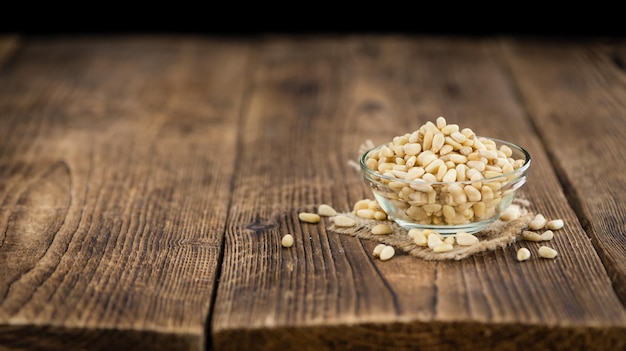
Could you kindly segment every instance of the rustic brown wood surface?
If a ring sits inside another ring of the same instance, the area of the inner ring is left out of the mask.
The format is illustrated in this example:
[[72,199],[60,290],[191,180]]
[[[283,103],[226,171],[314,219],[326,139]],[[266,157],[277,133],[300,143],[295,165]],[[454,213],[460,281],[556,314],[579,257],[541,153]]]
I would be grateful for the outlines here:
[[508,49],[513,74],[518,82],[521,96],[552,160],[570,201],[614,282],[614,287],[622,302],[626,301],[626,202],[621,194],[626,186],[626,138],[626,46],[623,42],[605,41],[598,43],[563,43],[549,47],[524,43],[511,42]]
[[231,181],[236,159],[238,111],[245,85],[245,47],[235,44],[218,44],[203,40],[74,40],[58,42],[30,41],[21,48],[10,67],[4,69],[0,81],[0,190],[0,348],[7,349],[176,349],[201,350],[205,344],[205,326],[216,281],[231,190]]
[[[509,38],[474,38],[355,35],[335,37],[276,37],[226,39],[199,37],[0,38],[0,350],[67,349],[266,350],[626,350],[625,216],[623,138],[626,133],[625,42],[600,41],[567,43]],[[349,162],[357,158],[359,145],[368,139],[381,144],[441,115],[480,134],[513,141],[527,148],[533,157],[529,179],[521,192],[535,211],[566,221],[550,243],[560,254],[554,261],[536,257],[539,244],[522,242],[456,262],[426,262],[400,253],[390,261],[375,260],[371,253],[375,243],[329,232],[324,225],[299,222],[299,211],[315,211],[320,203],[332,204],[338,211],[349,211],[356,200],[373,197]],[[526,246],[536,255],[530,261],[516,262],[515,251]],[[284,249],[279,242],[284,233],[294,234],[295,246]]]

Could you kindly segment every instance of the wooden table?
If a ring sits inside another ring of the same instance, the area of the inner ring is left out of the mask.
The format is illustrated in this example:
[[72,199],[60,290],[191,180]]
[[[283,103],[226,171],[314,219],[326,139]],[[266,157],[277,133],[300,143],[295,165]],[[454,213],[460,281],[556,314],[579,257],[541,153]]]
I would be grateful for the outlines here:
[[[626,41],[615,38],[560,40],[554,38],[423,36],[402,34],[379,35],[218,37],[196,35],[162,36],[34,37],[10,35],[0,36],[0,350],[471,350],[626,350]],[[458,261],[426,261],[400,253],[387,262],[372,258],[373,242],[330,232],[324,224],[300,223],[298,213],[325,203],[344,213],[358,200],[373,197],[351,165],[365,139],[381,144],[440,116],[485,135],[516,142],[528,149],[533,159],[528,181],[521,192],[537,212],[566,222],[550,244],[560,253],[556,259],[515,260],[517,248],[538,246],[519,242]],[[296,244],[287,250],[280,245],[281,236],[292,232]]]

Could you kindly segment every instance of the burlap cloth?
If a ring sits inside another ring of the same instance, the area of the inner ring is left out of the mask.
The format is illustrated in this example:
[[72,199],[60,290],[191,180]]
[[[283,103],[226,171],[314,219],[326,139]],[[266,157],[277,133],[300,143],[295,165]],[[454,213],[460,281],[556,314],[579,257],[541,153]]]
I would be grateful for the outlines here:
[[[331,219],[327,228],[332,232],[351,236],[393,246],[397,250],[405,252],[412,256],[427,260],[460,260],[475,254],[508,246],[521,236],[521,232],[527,228],[534,215],[528,208],[529,204],[527,200],[517,198],[512,202],[520,208],[521,214],[518,219],[509,221],[497,220],[486,228],[474,234],[480,240],[476,244],[469,246],[452,245],[454,250],[440,253],[434,252],[431,248],[417,245],[408,235],[408,231],[392,221],[380,221],[361,218],[350,212],[339,214],[351,217],[358,223],[352,227],[340,227],[335,225]],[[371,233],[371,227],[382,223],[389,224],[393,229],[392,233],[383,235]]]
[[[331,232],[347,235],[393,246],[397,250],[405,252],[412,256],[427,260],[459,260],[486,251],[506,247],[519,239],[523,230],[528,229],[528,224],[535,215],[530,209],[530,202],[518,194],[511,204],[519,207],[520,215],[518,219],[509,221],[497,220],[486,228],[474,234],[479,239],[479,243],[469,246],[453,245],[453,251],[437,253],[427,246],[418,246],[408,234],[407,230],[390,220],[380,221],[361,218],[350,212],[338,213],[355,219],[357,224],[352,227],[343,227],[335,226],[331,219],[327,228]],[[392,233],[384,235],[371,234],[371,227],[382,223],[388,224],[393,228]],[[371,140],[367,140],[359,146],[358,154],[360,155],[374,146]],[[355,171],[360,172],[360,165],[353,160],[348,160],[347,165]]]

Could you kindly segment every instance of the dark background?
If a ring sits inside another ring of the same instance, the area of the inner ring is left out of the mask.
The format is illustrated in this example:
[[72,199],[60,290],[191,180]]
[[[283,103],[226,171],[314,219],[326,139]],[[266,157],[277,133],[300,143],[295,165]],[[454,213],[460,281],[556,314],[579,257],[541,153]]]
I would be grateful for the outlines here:
[[537,3],[474,3],[398,2],[381,2],[347,4],[343,3],[303,2],[283,3],[204,2],[188,3],[171,1],[166,3],[151,2],[143,4],[133,2],[35,3],[5,3],[0,6],[0,33],[10,33],[28,35],[138,34],[143,33],[201,34],[231,36],[277,34],[360,34],[364,33],[385,34],[395,33],[410,34],[485,36],[494,35],[510,35],[540,37],[579,38],[592,37],[626,37],[626,13],[618,3],[565,3],[561,5],[549,2]]

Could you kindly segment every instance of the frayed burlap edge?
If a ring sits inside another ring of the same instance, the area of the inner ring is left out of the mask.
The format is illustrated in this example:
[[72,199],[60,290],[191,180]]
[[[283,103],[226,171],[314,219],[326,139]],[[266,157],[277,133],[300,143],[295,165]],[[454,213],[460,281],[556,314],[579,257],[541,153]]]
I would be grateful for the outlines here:
[[[459,260],[486,251],[506,247],[516,241],[521,236],[521,232],[527,228],[534,215],[528,208],[529,202],[523,199],[514,199],[513,204],[519,206],[521,215],[518,219],[509,221],[495,220],[488,228],[473,234],[480,239],[478,243],[470,246],[454,245],[452,251],[437,253],[428,247],[418,246],[408,235],[408,231],[392,221],[380,221],[361,218],[350,212],[341,214],[352,218],[358,223],[352,227],[338,227],[331,221],[327,229],[333,232],[389,245],[412,256],[427,260]],[[371,227],[382,223],[389,224],[393,229],[392,233],[384,235],[371,234]]]

